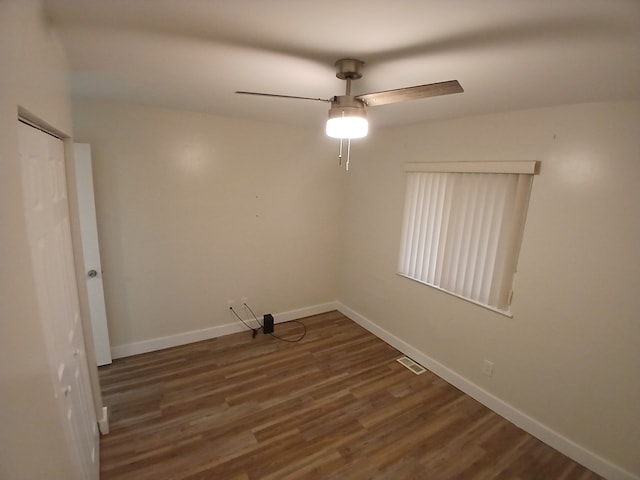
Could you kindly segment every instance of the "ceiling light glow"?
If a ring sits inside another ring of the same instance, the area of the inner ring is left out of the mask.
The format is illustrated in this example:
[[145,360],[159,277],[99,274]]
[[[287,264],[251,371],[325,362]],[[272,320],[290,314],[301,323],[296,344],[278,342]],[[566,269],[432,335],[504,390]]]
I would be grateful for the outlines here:
[[333,138],[343,138],[347,139],[362,138],[366,136],[368,132],[368,122],[366,118],[358,116],[346,116],[342,117],[329,118],[326,124],[326,135]]

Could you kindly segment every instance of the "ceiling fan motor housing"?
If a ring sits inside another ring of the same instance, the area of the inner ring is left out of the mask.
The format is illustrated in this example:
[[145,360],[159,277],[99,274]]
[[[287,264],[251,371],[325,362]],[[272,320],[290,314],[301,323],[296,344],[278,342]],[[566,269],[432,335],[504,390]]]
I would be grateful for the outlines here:
[[361,138],[366,136],[368,131],[368,123],[366,119],[366,112],[364,103],[350,95],[332,97],[329,113],[329,118],[326,125],[326,133],[329,137],[338,138]]
[[331,107],[329,111],[329,118],[348,117],[357,117],[366,118],[366,112],[364,103],[352,96],[348,96],[334,96],[331,100]]

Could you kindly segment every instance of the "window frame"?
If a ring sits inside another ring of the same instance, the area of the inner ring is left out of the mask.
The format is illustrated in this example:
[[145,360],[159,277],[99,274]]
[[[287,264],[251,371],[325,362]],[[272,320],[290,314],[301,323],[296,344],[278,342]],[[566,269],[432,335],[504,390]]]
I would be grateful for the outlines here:
[[404,167],[405,174],[418,173],[493,173],[504,174],[531,175],[525,201],[521,208],[521,226],[512,258],[513,267],[512,273],[504,273],[502,279],[507,279],[508,274],[511,279],[506,310],[468,297],[458,292],[449,290],[440,286],[412,276],[402,271],[402,265],[407,254],[405,234],[407,209],[408,177],[405,186],[405,198],[403,210],[403,223],[399,248],[399,259],[396,273],[400,276],[443,292],[502,315],[512,318],[511,303],[517,272],[517,267],[524,231],[529,202],[531,195],[534,175],[540,174],[540,161],[490,161],[476,162],[469,161],[465,162],[437,162],[407,163]]

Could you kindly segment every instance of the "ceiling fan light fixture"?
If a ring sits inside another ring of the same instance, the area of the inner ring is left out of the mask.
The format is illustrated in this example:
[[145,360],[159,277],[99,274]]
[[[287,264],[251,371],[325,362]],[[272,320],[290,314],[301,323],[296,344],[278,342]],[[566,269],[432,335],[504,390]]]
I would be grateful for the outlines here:
[[333,138],[342,138],[347,139],[362,138],[366,136],[368,132],[368,123],[366,118],[354,116],[330,118],[327,122],[326,127],[326,135]]
[[332,106],[329,112],[329,118],[326,124],[326,135],[333,138],[341,138],[345,139],[362,138],[366,136],[368,132],[368,122],[366,118],[366,112],[363,103],[351,97],[343,96],[332,99]]

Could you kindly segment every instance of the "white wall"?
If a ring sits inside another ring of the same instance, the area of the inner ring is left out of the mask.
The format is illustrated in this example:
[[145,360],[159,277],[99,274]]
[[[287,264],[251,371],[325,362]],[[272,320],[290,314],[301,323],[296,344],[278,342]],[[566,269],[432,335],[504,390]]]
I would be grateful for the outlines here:
[[[339,300],[363,316],[462,377],[609,462],[640,476],[640,301],[638,276],[640,271],[640,142],[638,138],[640,104],[633,103],[572,106],[494,115],[379,131],[366,141],[365,160],[349,173],[344,258]],[[534,181],[512,309],[515,318],[506,317],[396,275],[404,189],[403,163],[415,161],[541,160],[543,169]],[[493,377],[485,377],[480,369],[484,358],[495,362]]]
[[74,129],[77,141],[91,143],[99,236],[103,264],[106,302],[111,342],[115,347],[236,322],[228,309],[227,300],[246,297],[256,314],[283,312],[333,301],[337,295],[341,219],[344,206],[344,172],[337,167],[337,143],[327,140],[322,131],[275,125],[181,111],[95,101],[74,101]]
[[24,216],[21,173],[18,151],[17,120],[19,107],[25,108],[62,132],[71,133],[71,120],[65,59],[62,50],[46,28],[38,2],[28,0],[0,0],[0,257],[1,261],[0,276],[0,478],[7,480],[40,479],[60,480],[73,478],[73,471],[52,391],[52,381],[37,309],[37,301]]
[[[110,332],[116,346],[230,323],[226,300],[247,296],[258,313],[287,311],[337,299],[473,384],[609,463],[638,475],[640,385],[636,374],[640,368],[637,283],[639,263],[640,226],[637,221],[640,145],[635,136],[640,117],[639,103],[586,105],[518,112],[378,131],[358,144],[358,161],[347,175],[335,165],[335,145],[320,132],[180,111],[95,101],[74,102],[74,126],[77,141],[92,143],[97,206]],[[404,191],[403,163],[410,161],[541,160],[543,169],[535,179],[521,254],[511,319],[395,275]],[[482,360],[495,361],[493,378],[481,375]]]
[[[359,162],[347,176],[335,166],[335,144],[324,139],[321,132],[174,111],[95,102],[79,102],[74,112],[78,140],[93,144],[97,198],[112,341],[120,344],[228,323],[227,299],[248,296],[256,311],[285,311],[338,299],[463,377],[605,459],[640,476],[640,398],[639,256],[640,144],[637,137],[640,109],[638,103],[589,105],[519,112],[380,131],[358,145]],[[26,109],[63,132],[72,132],[65,57],[42,19],[38,1],[1,0],[0,5],[0,257],[0,477],[8,480],[28,478],[70,478],[71,472],[52,403],[49,370],[39,323],[24,217],[16,129],[18,106]],[[402,163],[412,161],[508,160],[541,159],[543,172],[534,181],[511,320],[395,275],[404,185]],[[495,362],[494,377],[481,375],[481,362],[486,358]]]

